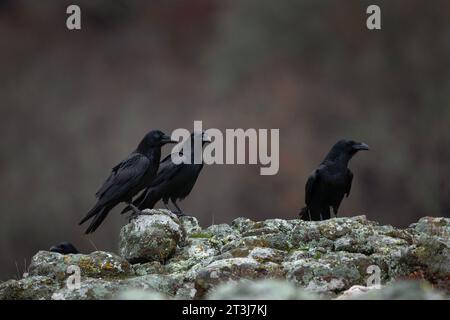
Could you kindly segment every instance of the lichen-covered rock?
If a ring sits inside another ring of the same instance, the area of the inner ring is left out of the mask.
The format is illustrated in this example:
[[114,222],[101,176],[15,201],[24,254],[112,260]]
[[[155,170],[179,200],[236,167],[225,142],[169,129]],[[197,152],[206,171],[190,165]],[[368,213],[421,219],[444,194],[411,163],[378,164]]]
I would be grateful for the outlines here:
[[365,284],[367,277],[367,269],[372,263],[369,257],[359,253],[337,252],[331,252],[329,253],[316,255],[315,257],[298,258],[292,261],[286,262],[283,265],[287,273],[286,274],[287,279],[295,282],[313,292],[322,293],[333,293],[345,290],[356,284]]
[[206,264],[212,261],[213,257],[217,254],[217,250],[215,249],[214,245],[210,243],[207,239],[193,238],[194,239],[188,239],[185,246],[176,253],[173,258],[169,260],[165,266],[166,272],[185,272],[187,271],[197,264],[202,263]]
[[207,299],[216,300],[309,300],[320,299],[319,296],[298,287],[287,281],[275,280],[269,280],[250,281],[242,280],[237,282],[231,281],[221,285],[214,289],[208,294]]
[[182,216],[178,218],[180,222],[185,231],[186,236],[191,236],[191,235],[200,233],[202,230],[197,219],[197,218],[190,216]]
[[238,217],[240,218],[237,218],[231,222],[231,225],[237,232],[242,233],[243,233],[252,228],[255,223],[255,222],[247,218],[242,217]]
[[178,218],[167,210],[155,210],[144,210],[145,214],[139,216],[123,227],[120,233],[120,241],[119,245],[120,255],[132,263],[141,263],[151,261],[159,261],[163,262],[175,253],[178,244],[183,238],[185,233]]
[[370,291],[375,290],[379,290],[383,287],[381,286],[368,286],[354,285],[345,291],[335,298],[337,300],[352,300],[360,298]]
[[129,262],[113,253],[100,251],[96,251],[89,254],[73,254],[63,255],[59,253],[44,251],[39,251],[32,259],[29,268],[29,276],[45,276],[60,281],[67,279],[74,271],[69,270],[70,265],[79,267],[81,277],[114,278],[121,278],[133,275],[134,272]]
[[102,300],[113,299],[120,289],[120,280],[108,280],[93,278],[84,278],[80,283],[80,288],[71,288],[67,286],[64,286],[60,289],[56,291],[52,294],[51,299],[56,300]]
[[284,276],[284,272],[279,264],[271,263],[260,263],[254,259],[250,258],[229,258],[215,261],[204,268],[198,271],[195,281],[195,287],[197,290],[196,297],[202,297],[207,291],[221,283],[231,280],[249,279],[274,278],[280,278]]
[[[368,220],[363,216],[335,218],[324,221],[312,221],[273,219],[255,221],[245,218],[237,218],[229,225],[225,224],[213,225],[202,230],[195,217],[178,217],[167,210],[145,210],[146,215],[140,216],[121,229],[120,255],[99,251],[88,254],[73,254],[65,255],[44,251],[39,252],[33,257],[27,276],[18,280],[10,280],[0,284],[0,299],[201,299],[206,297],[215,299],[278,298],[292,299],[323,298],[354,299],[362,297],[379,299],[390,298],[408,298],[414,296],[400,295],[400,290],[409,290],[407,285],[396,283],[403,280],[421,280],[432,284],[435,289],[450,293],[450,268],[449,233],[450,219],[425,217],[408,228],[401,229],[376,223]],[[80,289],[73,289],[66,281],[73,273],[67,272],[70,266],[80,267]],[[417,298],[440,297],[422,286],[413,288]],[[374,290],[373,284],[381,284],[382,289]]]
[[151,290],[131,289],[127,289],[129,290],[124,290],[119,292],[115,297],[114,299],[121,300],[165,300],[170,298],[164,295],[159,292]]
[[438,217],[423,217],[415,224],[411,226],[418,232],[427,234],[431,236],[435,236],[448,243],[450,240],[450,218]]
[[121,289],[126,289],[130,288],[144,290],[151,290],[159,292],[167,296],[174,296],[179,288],[183,285],[184,279],[182,274],[153,274],[144,276],[136,277],[123,280],[119,283]]
[[249,252],[248,257],[249,257],[261,263],[270,262],[277,263],[281,263],[284,259],[285,254],[283,251],[275,249],[269,248],[265,248],[255,247]]
[[185,300],[193,300],[196,295],[197,290],[195,288],[195,283],[193,282],[184,282],[178,289],[176,293],[174,298],[176,299]]
[[162,296],[167,297],[174,296],[183,283],[181,275],[148,275],[119,280],[107,280],[96,278],[85,278],[80,283],[80,288],[75,288],[65,285],[51,295],[51,299],[56,300],[87,300],[126,299],[121,294],[130,290],[138,290],[142,292],[157,292]]
[[9,280],[0,284],[0,300],[35,300],[50,299],[53,292],[59,288],[59,284],[53,279],[49,277],[43,276],[31,276],[18,280]]
[[137,276],[142,276],[152,274],[164,274],[165,272],[165,266],[158,261],[150,261],[152,262],[140,263],[134,264],[133,267]]
[[365,293],[352,297],[353,299],[362,300],[443,300],[449,298],[442,292],[435,290],[427,283],[423,281],[399,281],[383,287],[378,290],[369,290]]
[[407,252],[402,257],[404,263],[412,269],[423,270],[429,279],[442,279],[446,278],[450,281],[450,245],[439,237],[430,236],[426,234],[420,234],[415,245],[408,247]]

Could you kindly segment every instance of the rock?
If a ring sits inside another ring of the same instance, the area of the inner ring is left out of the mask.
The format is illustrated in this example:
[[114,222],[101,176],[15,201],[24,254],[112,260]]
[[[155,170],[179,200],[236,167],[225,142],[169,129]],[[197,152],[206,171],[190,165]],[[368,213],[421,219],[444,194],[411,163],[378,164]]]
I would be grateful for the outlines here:
[[120,287],[124,289],[128,289],[130,288],[144,290],[150,290],[158,292],[164,295],[169,297],[174,296],[179,288],[182,287],[184,281],[182,274],[153,274],[144,276],[135,277],[123,280],[120,283]]
[[102,300],[113,299],[119,290],[120,288],[120,281],[110,281],[101,279],[91,278],[84,278],[80,283],[80,288],[76,288],[72,289],[66,286],[62,287],[61,289],[54,292],[51,297],[52,300]]
[[210,235],[210,243],[214,244],[216,247],[220,247],[229,243],[234,240],[238,239],[240,237],[239,233],[234,230],[233,228],[226,224],[221,224],[217,225],[213,225],[209,227],[205,230],[206,233]]
[[158,261],[152,261],[150,262],[144,263],[142,264],[138,263],[134,265],[133,266],[133,270],[134,269],[137,276],[142,276],[152,274],[164,274],[165,272],[165,267]]
[[279,278],[283,277],[284,273],[280,265],[273,263],[261,263],[251,258],[231,258],[229,259],[217,260],[202,269],[198,271],[195,281],[195,287],[197,291],[196,296],[198,298],[203,296],[207,291],[221,283],[231,280],[249,279],[274,278]]
[[212,261],[213,257],[217,254],[217,251],[208,239],[192,238],[194,239],[188,239],[186,245],[174,255],[174,257],[166,264],[165,268],[169,273],[176,272],[185,272],[192,268],[195,265],[202,262],[206,264]]
[[270,262],[276,263],[280,263],[284,260],[284,256],[285,256],[284,252],[280,250],[269,248],[254,247],[249,253],[248,256],[253,259],[261,263]]
[[197,218],[190,216],[182,216],[178,218],[183,228],[184,228],[185,232],[188,237],[192,235],[201,233],[202,229],[199,224]]
[[59,281],[63,281],[74,272],[68,270],[69,266],[76,266],[80,268],[80,277],[112,278],[122,278],[133,275],[134,271],[128,261],[120,257],[115,254],[101,251],[96,251],[89,254],[72,254],[64,255],[57,253],[46,251],[39,251],[32,259],[29,268],[29,276],[46,276]]
[[[450,291],[449,219],[425,217],[408,228],[401,229],[367,220],[364,216],[335,218],[325,221],[312,221],[271,219],[256,222],[246,218],[235,219],[230,225],[220,224],[202,229],[194,217],[178,217],[167,210],[145,210],[146,215],[141,216],[122,228],[120,238],[120,256],[107,252],[97,251],[90,254],[72,254],[64,255],[40,250],[32,259],[29,271],[22,279],[6,281],[0,284],[0,299],[194,299],[213,298],[222,299],[271,298],[300,299],[319,298],[358,299],[409,298],[413,296],[421,298],[442,298],[444,294],[429,289],[429,284],[445,293]],[[77,275],[67,271],[78,266],[80,273],[80,289],[67,285],[68,277]],[[404,280],[422,280],[422,285],[412,285]],[[382,289],[377,290],[366,285],[380,282]],[[401,294],[402,290],[411,291],[411,295]]]
[[252,228],[255,223],[255,222],[247,218],[241,217],[239,217],[232,221],[231,225],[237,232],[242,233],[246,232],[248,229]]
[[193,300],[196,295],[197,290],[195,288],[195,284],[192,282],[184,282],[178,289],[175,296],[175,299],[186,300]]
[[142,263],[152,261],[158,261],[163,262],[175,253],[178,244],[183,240],[185,233],[178,218],[167,210],[153,210],[144,210],[145,215],[139,216],[123,227],[120,233],[120,240],[119,247],[120,255],[132,263]]
[[207,299],[216,300],[307,300],[320,299],[320,297],[303,289],[298,288],[290,282],[277,280],[270,280],[248,281],[242,280],[237,282],[229,282],[219,286],[208,294]]
[[334,293],[345,290],[356,284],[365,284],[367,276],[367,267],[371,265],[372,261],[367,256],[358,253],[338,252],[332,252],[314,257],[298,258],[292,261],[286,262],[283,265],[286,272],[287,279],[307,288],[309,291],[320,293]]
[[338,300],[349,300],[356,299],[361,297],[368,292],[374,290],[378,290],[382,288],[381,286],[368,286],[370,287],[358,285],[355,285],[346,290],[335,299]]
[[128,289],[130,290],[125,290],[120,292],[116,295],[115,299],[120,300],[164,300],[169,299],[168,297],[156,291],[148,290],[132,289]]
[[424,233],[430,236],[435,236],[448,243],[450,240],[450,218],[436,217],[422,217],[417,223],[411,226],[418,232]]
[[418,238],[416,244],[409,247],[406,253],[402,257],[404,262],[413,270],[414,268],[423,270],[428,278],[433,279],[437,279],[450,278],[450,245],[439,237],[430,236],[426,234],[421,234]]
[[146,276],[134,277],[122,280],[106,280],[94,278],[85,278],[80,283],[80,288],[69,288],[68,286],[64,286],[57,290],[51,295],[51,299],[56,300],[94,300],[119,299],[123,298],[122,294],[130,290],[138,290],[141,292],[147,292],[151,293],[158,292],[160,295],[165,297],[174,296],[178,288],[182,283],[182,277],[178,276],[164,275],[148,275]]
[[17,280],[9,280],[0,284],[0,300],[33,300],[50,299],[53,292],[59,288],[59,284],[50,277],[42,276],[32,276]]
[[434,290],[428,283],[421,281],[401,281],[385,286],[378,290],[370,290],[363,294],[357,295],[353,297],[354,299],[369,300],[441,300],[448,299],[444,293]]

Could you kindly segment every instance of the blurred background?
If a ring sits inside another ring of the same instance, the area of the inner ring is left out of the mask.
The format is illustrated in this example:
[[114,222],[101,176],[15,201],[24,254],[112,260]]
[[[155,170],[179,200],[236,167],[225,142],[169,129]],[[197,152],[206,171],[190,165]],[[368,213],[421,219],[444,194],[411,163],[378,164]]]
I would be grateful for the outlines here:
[[[117,207],[94,235],[84,236],[85,227],[76,225],[95,202],[94,194],[114,166],[130,153],[148,130],[158,128],[168,133],[177,128],[193,129],[193,120],[202,120],[205,128],[280,128],[280,172],[274,176],[260,176],[259,165],[214,165],[205,167],[191,195],[180,204],[186,213],[196,216],[205,228],[212,223],[229,223],[239,215],[258,220],[269,218],[295,218],[304,201],[304,186],[309,174],[322,160],[333,143],[344,137],[368,143],[372,151],[358,154],[349,165],[355,174],[351,196],[343,201],[340,212],[341,216],[364,215],[381,223],[404,227],[424,216],[450,216],[450,2],[446,0],[363,1],[183,0],[124,1],[118,0],[50,1],[0,0],[0,128],[1,132],[0,187],[0,280],[11,278],[22,272],[35,252],[64,240],[72,242],[80,251],[107,250],[117,251],[119,230],[126,220]],[[68,31],[66,27],[66,6],[77,3],[82,9],[82,31]],[[366,30],[366,7],[371,4],[381,5],[382,31]]]

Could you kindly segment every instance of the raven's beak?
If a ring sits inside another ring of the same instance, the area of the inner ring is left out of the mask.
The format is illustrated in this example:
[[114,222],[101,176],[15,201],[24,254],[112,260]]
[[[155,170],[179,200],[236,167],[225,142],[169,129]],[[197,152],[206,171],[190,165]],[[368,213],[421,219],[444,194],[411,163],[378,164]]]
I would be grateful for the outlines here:
[[365,150],[369,150],[369,146],[367,144],[363,143],[358,143],[354,145],[353,148],[354,149],[358,151]]
[[172,137],[165,135],[161,138],[161,142],[164,144],[172,143],[176,143],[179,142],[170,138]]

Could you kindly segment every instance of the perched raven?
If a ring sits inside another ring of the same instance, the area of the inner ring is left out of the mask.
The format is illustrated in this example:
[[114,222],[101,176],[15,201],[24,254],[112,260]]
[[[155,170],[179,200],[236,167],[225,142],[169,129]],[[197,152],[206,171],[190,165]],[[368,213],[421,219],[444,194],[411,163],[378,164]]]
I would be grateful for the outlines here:
[[[192,133],[190,139],[190,162],[177,164],[172,163],[171,153],[161,161],[157,175],[151,184],[138,198],[133,201],[133,204],[141,210],[154,207],[157,202],[162,199],[165,206],[168,210],[168,203],[170,199],[178,211],[176,215],[185,215],[177,204],[177,200],[181,200],[188,196],[192,189],[203,167],[203,163],[194,164],[194,138],[201,142],[203,147],[204,143],[211,142],[210,136],[203,132],[199,133]],[[129,205],[121,212],[124,213],[132,209]],[[183,158],[184,156],[181,151],[179,154]]]
[[[161,155],[161,148],[164,144],[176,142],[159,130],[155,130],[147,133],[138,146],[128,157],[113,168],[110,175],[95,195],[98,199],[96,204],[79,223],[80,225],[89,219],[94,218],[85,233],[87,234],[95,231],[106,217],[110,210],[120,203],[125,202],[131,204],[132,198],[143,189],[149,186],[155,176],[158,169]],[[132,205],[131,205],[137,215],[140,211]]]
[[359,143],[349,140],[340,140],[334,145],[318,168],[311,174],[306,184],[305,191],[305,200],[306,206],[301,210],[300,215],[302,220],[325,220],[330,218],[330,207],[332,207],[335,215],[337,216],[339,207],[344,195],[349,196],[353,177],[353,173],[347,168],[349,160],[359,151],[364,150],[369,150],[368,144],[363,143]]
[[51,247],[50,247],[49,251],[64,254],[78,254],[79,252],[71,243],[67,242],[62,242],[58,244]]

